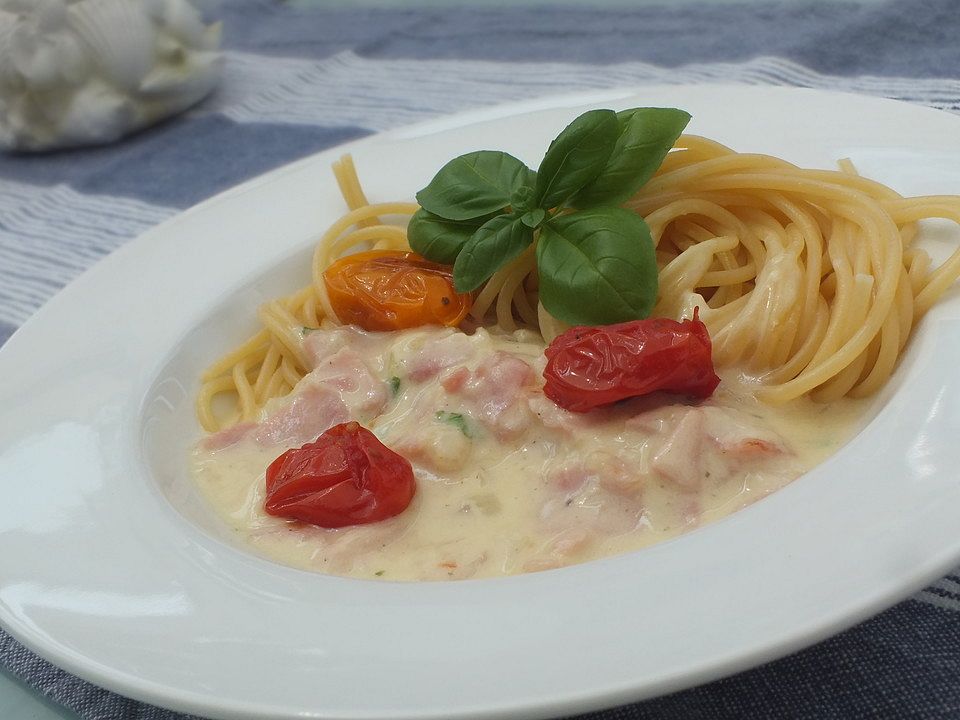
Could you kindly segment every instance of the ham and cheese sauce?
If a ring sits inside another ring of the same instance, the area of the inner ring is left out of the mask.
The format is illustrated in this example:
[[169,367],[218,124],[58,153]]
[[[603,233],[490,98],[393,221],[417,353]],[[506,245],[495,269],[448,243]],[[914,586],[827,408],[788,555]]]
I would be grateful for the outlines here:
[[[756,402],[740,382],[723,382],[710,400],[694,404],[662,393],[580,415],[561,409],[542,394],[543,342],[533,333],[493,334],[481,328],[470,336],[453,329],[427,328],[389,333],[369,333],[350,327],[331,327],[305,333],[303,347],[313,367],[292,395],[267,406],[259,423],[242,424],[204,438],[191,457],[197,483],[214,508],[244,542],[263,555],[291,566],[338,575],[389,580],[423,580],[480,578],[549,569],[633,550],[673,537],[735,511],[785,485],[835,451],[858,427],[863,405],[849,400],[826,407],[803,401],[775,409]],[[356,419],[414,465],[418,490],[408,510],[384,522],[331,530],[269,516],[263,510],[265,468],[284,450],[310,442],[332,425]]]

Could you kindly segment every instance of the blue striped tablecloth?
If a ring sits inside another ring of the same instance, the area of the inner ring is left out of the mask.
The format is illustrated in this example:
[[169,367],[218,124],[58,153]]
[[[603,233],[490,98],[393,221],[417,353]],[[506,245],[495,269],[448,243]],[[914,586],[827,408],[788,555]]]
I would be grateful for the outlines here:
[[[216,192],[289,161],[360,136],[456,111],[561,92],[653,83],[730,82],[824,88],[890,97],[960,112],[960,4],[955,0],[900,0],[888,3],[766,2],[595,7],[490,8],[446,7],[391,9],[297,6],[278,0],[234,0],[220,4],[227,52],[224,81],[216,94],[184,116],[110,147],[36,156],[0,155],[0,344],[61,287],[105,255],[143,231]],[[960,572],[956,572],[879,616],[806,651],[730,678],[670,696],[586,716],[593,719],[662,718],[795,718],[960,717]],[[0,665],[44,694],[89,719],[169,720],[183,716],[112,695],[48,665],[0,630]]]

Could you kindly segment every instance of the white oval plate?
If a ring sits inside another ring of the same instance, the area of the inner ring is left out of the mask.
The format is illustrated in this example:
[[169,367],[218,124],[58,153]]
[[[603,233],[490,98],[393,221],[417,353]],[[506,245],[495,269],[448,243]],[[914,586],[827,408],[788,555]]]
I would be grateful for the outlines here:
[[[372,200],[410,198],[449,157],[483,147],[507,150],[536,166],[550,139],[585,107],[678,106],[693,112],[692,130],[746,151],[770,152],[805,165],[828,167],[839,157],[851,157],[863,172],[906,193],[960,193],[960,119],[940,112],[878,99],[803,90],[713,86],[648,88],[548,100],[455,117],[371,138],[308,158],[229,191],[152,230],[104,260],[43,308],[0,351],[0,558],[0,622],[25,645],[73,673],[128,696],[188,712],[228,718],[532,718],[573,713],[661,694],[737,671],[820,640],[908,595],[959,562],[960,450],[960,300],[955,293],[926,317],[871,423],[840,453],[784,490],[727,519],[652,549],[570,568],[498,580],[411,584],[347,580],[292,570],[251,555],[231,543],[199,502],[186,475],[186,450],[199,432],[191,411],[199,369],[250,329],[256,303],[306,282],[309,251],[319,232],[344,211],[328,165],[344,150],[352,152]],[[940,240],[959,239],[951,229]]]

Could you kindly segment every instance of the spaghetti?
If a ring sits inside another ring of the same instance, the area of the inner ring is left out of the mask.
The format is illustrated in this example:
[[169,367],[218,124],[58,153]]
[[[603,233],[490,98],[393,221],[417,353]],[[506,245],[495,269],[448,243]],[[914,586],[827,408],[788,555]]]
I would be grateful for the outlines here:
[[[645,218],[655,241],[661,285],[654,315],[678,318],[697,306],[713,340],[715,364],[738,369],[758,382],[757,396],[775,405],[806,395],[825,403],[844,396],[862,397],[877,391],[890,375],[914,325],[960,275],[960,249],[935,269],[928,254],[914,245],[922,218],[944,218],[960,224],[960,196],[903,197],[884,185],[859,176],[850,162],[842,161],[838,171],[807,170],[770,156],[737,153],[717,143],[697,136],[682,136],[655,176],[625,205]],[[334,164],[334,173],[350,211],[322,235],[313,254],[313,284],[259,309],[262,330],[204,372],[196,409],[202,426],[209,432],[254,419],[269,399],[287,394],[310,369],[301,349],[304,329],[339,322],[327,298],[322,273],[334,260],[357,249],[408,249],[405,226],[381,218],[410,215],[419,207],[411,203],[370,204],[362,191],[349,155]],[[535,252],[532,247],[492,276],[474,298],[472,321],[510,331],[525,327],[537,330],[547,342],[566,328],[538,302]],[[233,398],[232,409],[219,413],[214,399],[222,395]]]

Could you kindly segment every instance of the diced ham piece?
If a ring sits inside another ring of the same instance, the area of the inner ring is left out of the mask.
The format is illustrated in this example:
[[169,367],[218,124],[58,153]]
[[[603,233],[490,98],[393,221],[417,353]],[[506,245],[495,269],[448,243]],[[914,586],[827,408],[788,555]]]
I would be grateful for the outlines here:
[[291,446],[301,445],[314,440],[333,425],[351,420],[367,421],[381,413],[389,398],[387,385],[374,375],[358,351],[345,345],[348,335],[368,335],[360,331],[338,328],[332,331],[317,331],[309,334],[303,346],[312,348],[310,356],[317,362],[316,366],[299,384],[289,403],[271,414],[259,424],[241,423],[209,436],[204,443],[207,449],[216,450],[233,444],[249,436],[262,445],[273,444]]
[[342,349],[349,347],[366,356],[372,357],[382,353],[389,334],[364,331],[356,326],[346,325],[313,330],[305,333],[302,346],[309,365],[311,369],[319,366],[327,359]]
[[473,357],[477,351],[477,343],[474,338],[458,331],[452,331],[448,335],[427,339],[417,352],[405,360],[407,378],[415,382],[423,382],[431,379],[439,375],[441,371],[464,363]]
[[724,452],[739,460],[750,460],[784,454],[787,450],[783,439],[774,431],[766,428],[758,427],[758,423],[751,422],[750,417],[744,413],[709,406],[704,408],[705,420],[705,431],[710,438]]
[[670,432],[691,408],[686,405],[664,405],[662,401],[648,407],[648,402],[643,402],[647,398],[640,398],[630,402],[630,410],[635,413],[626,422],[627,428],[649,435],[665,434]]
[[575,413],[560,407],[540,392],[531,396],[528,401],[529,408],[539,419],[546,428],[559,430],[567,436],[572,437],[585,432],[591,432],[594,426],[603,418],[608,417],[605,409],[597,409],[589,413]]
[[441,377],[440,382],[443,389],[449,393],[454,394],[459,393],[464,387],[471,376],[471,371],[467,368],[462,366],[456,368],[445,374]]
[[651,468],[662,478],[692,492],[700,490],[708,478],[713,482],[721,482],[763,462],[769,472],[768,462],[787,454],[785,444],[776,432],[759,426],[745,413],[709,405],[691,406],[682,405],[662,409],[657,412],[645,412],[627,421],[627,428],[646,434],[652,450]]
[[777,444],[760,438],[751,437],[743,440],[727,447],[727,451],[738,457],[745,459],[749,459],[767,457],[781,454],[785,451]]
[[634,495],[640,492],[643,479],[641,475],[615,454],[601,450],[591,452],[582,457],[577,456],[563,463],[551,471],[547,477],[549,485],[563,492],[570,493],[581,490],[591,484],[599,485],[603,489],[614,493]]
[[535,386],[536,377],[531,366],[522,359],[499,350],[486,359],[467,377],[463,376],[463,382],[454,384],[449,381],[443,387],[453,394],[459,394],[468,401],[472,415],[476,417],[495,433],[500,439],[513,439],[524,433],[530,424],[530,411],[526,401],[530,392]]
[[546,549],[539,551],[530,568],[544,569],[570,563],[569,555],[578,551],[591,539],[615,536],[633,531],[642,520],[644,508],[642,493],[642,478],[616,455],[598,450],[585,456],[575,455],[547,469],[546,475],[546,499],[540,510],[538,519],[545,533],[554,538]]
[[683,523],[688,527],[697,527],[701,525],[703,519],[702,506],[699,497],[695,495],[690,495],[683,504],[681,518]]
[[315,368],[329,357],[348,345],[349,336],[340,328],[329,330],[322,330],[309,332],[304,336],[302,348],[311,368]]
[[290,404],[274,413],[256,427],[254,437],[260,444],[274,444],[290,446],[298,446],[314,440],[333,425],[345,422],[351,419],[347,406],[333,387],[322,384],[307,385],[295,396]]
[[701,488],[704,478],[703,457],[705,436],[704,427],[704,418],[701,408],[686,408],[679,421],[663,439],[662,443],[653,455],[651,466],[661,477],[676,484],[685,490],[695,491]]
[[222,430],[214,433],[204,438],[201,444],[203,449],[213,451],[221,450],[238,442],[247,436],[257,425],[251,422],[241,422]]
[[380,414],[390,397],[386,383],[375,376],[357,351],[351,348],[344,347],[323,359],[305,378],[304,383],[326,385],[336,390],[356,419],[365,420]]

